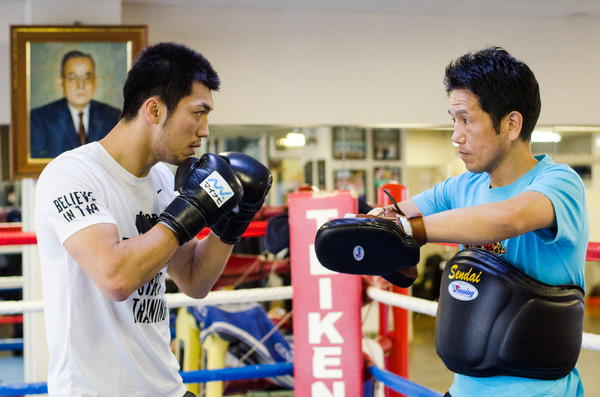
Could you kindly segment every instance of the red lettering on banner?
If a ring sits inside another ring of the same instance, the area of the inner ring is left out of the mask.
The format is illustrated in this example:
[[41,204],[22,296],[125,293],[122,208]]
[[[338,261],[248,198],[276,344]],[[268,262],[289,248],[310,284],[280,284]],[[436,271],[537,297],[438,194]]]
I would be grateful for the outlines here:
[[295,397],[346,397],[346,390],[352,391],[352,397],[362,397],[362,382],[361,324],[360,315],[361,296],[360,292],[361,284],[359,276],[333,272],[323,267],[317,259],[314,250],[314,238],[319,227],[329,220],[357,211],[357,200],[348,192],[319,193],[303,192],[291,194],[288,199],[290,218],[290,245],[292,269],[292,284],[294,288],[293,307],[294,317],[301,320],[294,321],[295,367]]

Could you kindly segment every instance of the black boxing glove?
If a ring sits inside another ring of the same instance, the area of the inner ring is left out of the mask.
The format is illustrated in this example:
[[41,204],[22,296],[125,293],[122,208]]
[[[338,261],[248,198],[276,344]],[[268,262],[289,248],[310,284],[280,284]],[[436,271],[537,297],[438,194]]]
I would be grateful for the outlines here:
[[176,235],[181,245],[192,239],[205,227],[214,225],[222,216],[235,208],[240,201],[244,193],[242,185],[233,170],[226,161],[219,156],[211,153],[205,153],[201,158],[191,157],[182,162],[178,167],[175,176],[175,189],[179,192],[179,196],[174,199],[161,214],[158,221],[170,228]]
[[246,154],[234,152],[221,153],[221,157],[227,161],[241,182],[244,192],[242,200],[237,207],[222,217],[211,229],[224,242],[228,244],[234,244],[240,241],[241,237],[252,220],[254,216],[261,208],[272,183],[272,176],[268,168],[258,161]]

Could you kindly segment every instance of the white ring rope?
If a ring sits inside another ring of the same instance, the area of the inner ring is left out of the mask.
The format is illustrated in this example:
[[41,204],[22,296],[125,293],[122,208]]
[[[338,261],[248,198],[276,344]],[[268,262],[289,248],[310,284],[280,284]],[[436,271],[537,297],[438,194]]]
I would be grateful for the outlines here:
[[[278,287],[212,291],[203,299],[193,299],[181,293],[167,294],[168,304],[170,308],[193,306],[199,306],[215,304],[258,302],[291,299],[293,294],[292,286]],[[435,317],[437,310],[437,302],[427,300],[394,293],[370,286],[367,290],[367,295],[375,301]],[[0,315],[15,314],[30,312],[43,312],[43,301],[0,301]],[[600,335],[583,332],[582,348],[590,350],[600,351]]]
[[0,290],[17,289],[22,288],[23,284],[23,277],[21,276],[8,276],[4,277],[0,277]]
[[182,293],[167,294],[167,300],[170,308],[178,307],[197,306],[231,303],[242,303],[281,300],[292,298],[292,286],[285,286],[283,287],[276,287],[230,290],[225,290],[211,291],[204,299],[193,299]]
[[437,310],[437,302],[427,300],[399,294],[373,287],[369,287],[367,290],[367,295],[377,302],[383,303],[388,305],[400,307],[405,309],[435,317]]
[[[199,306],[230,303],[242,303],[292,299],[292,286],[285,286],[283,287],[259,288],[250,289],[234,290],[211,291],[204,299],[193,299],[182,293],[166,294],[167,302],[170,308],[193,306]],[[43,312],[43,301],[0,301],[0,315],[15,314],[30,312]]]
[[37,300],[32,300],[30,301],[0,301],[0,315],[5,315],[18,314],[32,312],[43,312],[43,301]]
[[[420,313],[435,317],[437,312],[437,302],[427,300],[403,295],[394,293],[389,291],[385,291],[374,287],[369,287],[367,290],[367,295],[375,301],[389,305],[403,308],[411,311]],[[590,350],[600,351],[600,335],[583,332],[582,348]]]
[[588,333],[584,332],[583,335],[582,348],[590,350],[593,350],[600,351],[600,335]]

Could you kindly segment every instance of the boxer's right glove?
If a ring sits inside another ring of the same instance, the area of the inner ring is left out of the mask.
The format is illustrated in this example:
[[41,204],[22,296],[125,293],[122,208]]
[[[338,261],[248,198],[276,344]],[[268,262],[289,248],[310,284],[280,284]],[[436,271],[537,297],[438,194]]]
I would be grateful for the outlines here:
[[244,195],[238,206],[232,211],[224,215],[211,229],[225,244],[235,244],[240,241],[242,236],[257,212],[261,209],[267,195],[272,184],[272,175],[268,168],[261,163],[250,156],[242,153],[231,152],[227,152],[220,155],[231,167],[242,184],[244,191]]
[[174,232],[181,245],[195,237],[204,227],[213,225],[225,214],[233,210],[241,201],[243,194],[243,188],[241,183],[233,170],[226,161],[219,156],[211,153],[206,153],[199,158],[191,157],[187,159],[179,165],[175,175],[175,189],[179,192],[179,196],[174,199],[161,214],[158,221],[164,224]]
[[409,217],[386,213],[385,217],[369,215],[360,215],[350,218],[335,219],[327,222],[318,230],[315,241],[315,253],[321,264],[331,270],[344,273],[381,276],[393,284],[404,288],[410,286],[416,279],[418,274],[416,266],[420,259],[420,246],[426,243],[427,239],[421,213]]

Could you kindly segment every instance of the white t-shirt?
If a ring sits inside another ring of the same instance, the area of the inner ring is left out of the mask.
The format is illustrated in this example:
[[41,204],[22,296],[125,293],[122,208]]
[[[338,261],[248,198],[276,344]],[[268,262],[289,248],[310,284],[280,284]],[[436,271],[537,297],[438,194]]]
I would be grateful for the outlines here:
[[141,396],[184,396],[186,389],[178,372],[179,366],[170,348],[169,314],[165,294],[165,280],[166,266],[148,283],[122,302],[108,300],[62,246],[71,235],[88,226],[101,223],[117,224],[121,240],[142,234],[154,224],[159,214],[174,198],[172,172],[163,164],[155,165],[146,178],[137,178],[120,166],[99,143],[95,142],[64,153],[52,161],[43,171],[37,184],[36,195],[35,224],[41,261],[44,309],[50,357],[48,381],[49,396]]

